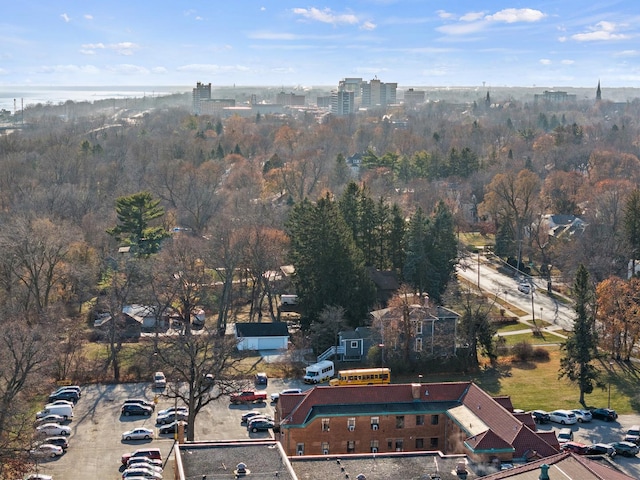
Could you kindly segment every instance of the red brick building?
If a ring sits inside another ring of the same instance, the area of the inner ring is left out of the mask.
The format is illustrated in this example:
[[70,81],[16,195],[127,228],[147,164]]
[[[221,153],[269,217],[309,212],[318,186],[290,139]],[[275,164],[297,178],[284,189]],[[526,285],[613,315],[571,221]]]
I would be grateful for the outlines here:
[[527,460],[549,456],[560,451],[554,432],[536,432],[531,415],[514,414],[508,397],[493,398],[472,382],[426,384],[397,384],[362,386],[319,386],[302,394],[282,395],[276,406],[276,421],[281,426],[277,437],[288,455],[326,455],[410,451],[441,451],[445,454],[465,454],[476,462]]

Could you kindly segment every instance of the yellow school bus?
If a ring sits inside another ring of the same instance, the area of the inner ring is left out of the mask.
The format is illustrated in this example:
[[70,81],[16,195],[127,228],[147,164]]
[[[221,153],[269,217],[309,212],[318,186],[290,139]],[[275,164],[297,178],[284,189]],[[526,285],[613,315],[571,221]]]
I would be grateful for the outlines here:
[[363,368],[361,369],[340,370],[336,378],[330,380],[330,385],[361,385],[384,384],[390,383],[390,368]]

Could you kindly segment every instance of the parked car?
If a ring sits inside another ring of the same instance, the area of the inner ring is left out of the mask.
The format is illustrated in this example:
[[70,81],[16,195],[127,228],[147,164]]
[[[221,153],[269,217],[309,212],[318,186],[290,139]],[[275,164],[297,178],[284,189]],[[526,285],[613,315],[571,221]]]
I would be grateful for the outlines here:
[[63,436],[51,436],[53,437],[48,437],[44,439],[41,443],[44,444],[50,444],[54,445],[59,446],[64,450],[66,450],[67,449],[69,445],[69,441],[67,437]]
[[149,407],[154,411],[156,406],[155,402],[142,398],[129,398],[131,399],[127,399],[122,403],[125,404],[137,404]]
[[555,410],[551,412],[550,411],[549,416],[551,421],[557,423],[564,425],[574,424],[577,423],[577,417],[572,411],[568,410]]
[[252,432],[265,431],[274,428],[274,422],[269,420],[265,418],[259,418],[249,421],[246,429]]
[[531,291],[531,285],[528,283],[524,282],[520,282],[518,285],[518,291],[519,291],[525,294],[529,294]]
[[71,390],[76,392],[79,398],[82,396],[81,387],[77,385],[68,385],[66,386],[61,386],[53,393],[57,393],[62,391]]
[[153,466],[157,466],[162,467],[164,463],[159,459],[155,459],[144,456],[139,457],[131,457],[126,464],[127,469],[130,465],[137,464],[145,464]]
[[256,416],[250,417],[248,421],[247,422],[247,427],[249,427],[249,423],[250,424],[255,421],[261,420],[263,421],[274,422],[274,420],[272,416],[265,414],[261,414]]
[[578,422],[581,423],[586,422],[590,422],[593,418],[591,413],[589,410],[579,409],[574,409],[572,410],[571,410],[576,416]]
[[175,411],[164,415],[158,415],[156,419],[156,423],[160,425],[168,424],[177,421],[188,421],[188,412],[182,411]]
[[[175,434],[178,427],[179,422],[173,422],[162,426],[158,428],[159,434]],[[185,422],[183,422],[185,434],[188,430],[188,424]]]
[[158,416],[162,416],[167,415],[176,411],[182,412],[188,414],[188,407],[184,406],[179,406],[177,407],[171,407],[166,409],[160,410],[157,414]]
[[573,440],[573,431],[569,428],[561,428],[557,433],[557,438],[559,443],[561,444]]
[[626,434],[624,438],[624,441],[629,442],[631,442],[635,444],[639,444],[640,442],[640,425],[634,425],[628,429]]
[[302,392],[302,390],[298,388],[293,388],[289,389],[285,389],[278,393],[274,393],[270,394],[271,402],[275,403],[279,399],[280,395],[289,394],[298,394]]
[[36,423],[39,424],[52,423],[63,424],[66,420],[65,418],[60,415],[54,414],[49,414],[36,419]]
[[67,436],[71,434],[71,430],[70,427],[57,424],[53,423],[48,423],[36,427],[36,432],[45,434],[48,436],[57,436],[62,435]]
[[138,404],[124,404],[121,409],[121,414],[125,416],[151,416],[153,412],[153,408]]
[[263,415],[263,412],[258,410],[252,410],[245,413],[241,416],[241,423],[244,423],[249,421],[252,417],[259,416]]
[[134,459],[134,461],[130,463],[127,467],[127,469],[132,469],[141,468],[150,470],[154,472],[162,474],[163,470],[163,466],[154,465],[147,463],[143,461],[135,461]]
[[586,454],[589,455],[607,455],[613,458],[616,454],[615,448],[608,444],[598,443],[596,444],[590,445],[587,447]]
[[48,444],[40,444],[30,451],[30,455],[37,457],[47,457],[54,458],[60,456],[64,453],[62,447],[56,445]]
[[122,478],[125,479],[135,477],[142,477],[150,479],[158,480],[162,480],[162,474],[147,468],[126,468],[122,474]]
[[25,480],[53,480],[53,476],[41,473],[34,473],[29,475],[28,475]]
[[267,386],[268,384],[268,378],[266,373],[262,372],[258,373],[256,373],[254,382],[256,386]]
[[550,416],[548,412],[541,410],[533,410],[531,413],[535,423],[540,424],[545,424],[550,422]]
[[562,450],[572,452],[577,454],[582,455],[586,454],[588,447],[588,445],[577,442],[569,441],[564,443],[560,446]]
[[166,386],[166,378],[163,372],[159,371],[154,373],[154,387],[157,389],[164,389]]
[[623,441],[618,442],[614,442],[609,445],[614,448],[617,454],[623,455],[628,457],[635,456],[639,453],[640,447],[633,442]]
[[593,420],[594,419],[598,419],[606,421],[614,421],[618,418],[618,414],[613,409],[605,408],[598,408],[591,410]]
[[61,399],[62,400],[57,400],[53,402],[47,404],[47,406],[52,405],[68,405],[72,407],[73,408],[74,407],[74,403],[72,401]]
[[146,457],[152,459],[158,460],[162,460],[160,449],[156,448],[143,448],[135,451],[131,453],[126,453],[122,455],[121,459],[122,465],[127,465],[127,464],[131,458]]
[[122,439],[126,441],[135,440],[139,440],[154,439],[154,432],[152,429],[139,427],[122,433]]
[[73,402],[74,404],[78,401],[80,397],[76,390],[61,390],[53,393],[49,395],[48,399],[48,403],[54,402],[58,400],[67,400]]

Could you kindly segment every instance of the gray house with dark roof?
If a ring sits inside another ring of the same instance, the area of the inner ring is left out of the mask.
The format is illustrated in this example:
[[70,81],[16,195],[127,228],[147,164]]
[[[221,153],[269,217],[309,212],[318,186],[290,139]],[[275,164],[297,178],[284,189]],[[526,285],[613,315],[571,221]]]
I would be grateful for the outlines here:
[[267,323],[235,323],[235,334],[237,341],[237,346],[238,350],[285,350],[288,348],[289,334],[286,322],[272,322]]

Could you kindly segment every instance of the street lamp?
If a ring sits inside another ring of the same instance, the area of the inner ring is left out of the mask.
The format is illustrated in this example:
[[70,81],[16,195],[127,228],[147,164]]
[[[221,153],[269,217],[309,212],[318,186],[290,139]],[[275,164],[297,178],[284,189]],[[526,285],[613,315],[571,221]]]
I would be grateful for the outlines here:
[[610,409],[611,395],[611,387],[612,373],[614,364],[613,360],[610,360],[609,363],[610,369],[609,373],[608,392],[608,407],[606,408]]
[[377,346],[379,346],[381,353],[381,367],[384,367],[384,347],[385,347],[384,343],[381,343]]

